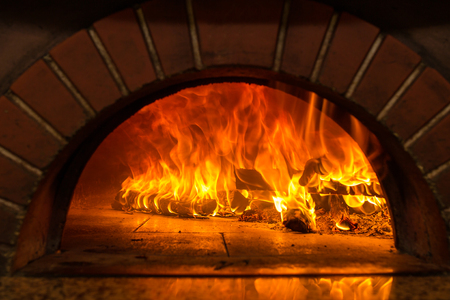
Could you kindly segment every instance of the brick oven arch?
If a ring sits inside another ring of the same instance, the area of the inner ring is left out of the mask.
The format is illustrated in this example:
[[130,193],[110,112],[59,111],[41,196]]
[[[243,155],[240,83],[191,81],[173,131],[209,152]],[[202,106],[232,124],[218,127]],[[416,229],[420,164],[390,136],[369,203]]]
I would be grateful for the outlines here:
[[374,26],[347,13],[334,11],[331,7],[311,1],[252,1],[241,3],[238,14],[230,1],[198,2],[165,1],[159,0],[145,3],[138,7],[123,10],[96,22],[89,28],[81,30],[52,49],[20,76],[0,99],[0,179],[0,212],[2,228],[0,236],[0,274],[12,272],[56,247],[48,233],[50,226],[64,226],[65,210],[58,207],[59,184],[69,176],[79,174],[85,165],[73,159],[83,151],[94,152],[96,143],[92,139],[106,134],[105,128],[112,116],[129,117],[145,101],[158,98],[178,88],[195,85],[198,80],[228,78],[251,78],[303,87],[329,99],[350,112],[375,133],[394,161],[389,177],[384,182],[389,198],[398,199],[391,207],[397,233],[405,237],[395,242],[399,249],[435,262],[449,262],[450,210],[450,146],[450,85],[439,73],[422,62],[420,56],[391,36],[385,34]]

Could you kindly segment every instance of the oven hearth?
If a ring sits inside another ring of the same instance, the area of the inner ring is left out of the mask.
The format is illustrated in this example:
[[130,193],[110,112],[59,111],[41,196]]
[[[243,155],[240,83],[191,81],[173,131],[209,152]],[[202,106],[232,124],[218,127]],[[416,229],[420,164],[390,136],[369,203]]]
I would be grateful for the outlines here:
[[376,274],[426,273],[432,270],[437,271],[441,268],[395,250],[392,239],[352,234],[303,234],[288,230],[277,230],[263,223],[241,222],[236,218],[219,218],[199,219],[174,217],[154,214],[117,212],[109,208],[92,208],[88,209],[72,208],[69,214],[60,251],[35,261],[21,271],[21,274],[32,275],[81,276],[105,275],[132,275],[197,276],[298,275],[319,276],[353,274],[357,275]]

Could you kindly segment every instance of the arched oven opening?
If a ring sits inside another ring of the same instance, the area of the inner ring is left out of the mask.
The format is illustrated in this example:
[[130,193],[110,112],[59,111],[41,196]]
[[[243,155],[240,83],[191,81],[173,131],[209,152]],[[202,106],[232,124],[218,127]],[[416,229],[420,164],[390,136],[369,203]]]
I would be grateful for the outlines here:
[[[403,28],[405,18],[398,18],[397,6],[377,4],[374,11],[364,4],[324,6],[323,1],[298,0],[230,1],[168,1],[154,0],[105,16],[126,6],[100,5],[96,14],[77,3],[74,18],[66,18],[72,4],[66,1],[59,12],[48,5],[41,5],[47,14],[66,20],[66,26],[51,26],[45,46],[34,48],[35,26],[12,26],[12,51],[25,65],[9,65],[13,69],[0,98],[0,272],[23,287],[24,275],[55,277],[38,282],[52,285],[47,291],[65,289],[66,276],[79,276],[75,288],[100,283],[100,290],[141,293],[143,285],[156,293],[199,298],[220,293],[258,298],[362,298],[366,296],[388,299],[390,288],[416,295],[444,289],[449,261],[449,177],[450,171],[448,77],[444,59],[429,49],[445,49],[438,33],[430,44],[427,35],[443,17],[429,17],[418,3],[409,15],[424,42],[416,44],[416,35]],[[175,103],[192,103],[186,111],[175,105],[158,119],[146,116]],[[203,114],[193,113],[200,94],[209,100]],[[159,136],[138,133],[140,128],[156,128],[162,142],[154,144]],[[29,44],[15,36],[16,29],[25,29]],[[223,84],[241,87],[236,91],[215,89]],[[400,21],[401,31],[388,24],[393,20]],[[152,278],[123,278],[140,274]],[[71,22],[80,15],[82,22],[75,25]],[[219,114],[212,108],[226,108]],[[183,175],[189,184],[179,183]],[[159,122],[175,126],[155,126]],[[144,122],[131,122],[140,117]]]
[[[79,146],[55,176],[60,179],[52,211],[47,241],[47,255],[22,269],[23,274],[96,275],[193,275],[383,274],[440,270],[434,263],[446,258],[442,248],[431,243],[439,237],[431,229],[436,221],[431,213],[422,217],[431,219],[425,224],[416,219],[421,213],[423,196],[431,194],[413,165],[377,123],[328,90],[264,72],[231,68],[225,71],[218,69],[201,73],[205,78],[192,81],[165,83],[167,87],[132,96],[125,107],[112,107],[89,131],[80,132]],[[149,136],[148,128],[158,135]],[[424,259],[419,260],[405,252]]]

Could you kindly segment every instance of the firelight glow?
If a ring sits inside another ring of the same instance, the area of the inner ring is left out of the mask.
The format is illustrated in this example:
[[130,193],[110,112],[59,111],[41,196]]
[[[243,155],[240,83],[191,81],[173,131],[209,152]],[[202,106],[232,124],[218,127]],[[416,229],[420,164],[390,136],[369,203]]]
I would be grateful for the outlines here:
[[[132,192],[138,194],[131,206],[135,209],[165,211],[171,214],[214,215],[220,212],[242,213],[253,199],[273,202],[280,214],[293,209],[302,211],[309,221],[311,228],[315,227],[315,204],[311,193],[328,193],[343,187],[347,194],[343,198],[349,207],[360,207],[366,202],[379,206],[385,203],[378,180],[362,148],[367,147],[371,134],[355,118],[350,117],[350,133],[342,128],[325,113],[333,108],[330,104],[311,92],[305,100],[268,87],[243,83],[218,83],[186,89],[144,107],[121,126],[131,138],[135,146],[135,151],[129,152],[126,161],[132,171],[132,175],[122,183],[122,204],[126,204],[126,196]],[[241,170],[252,170],[260,174],[268,187],[254,189],[268,191],[259,194],[249,189],[237,188],[237,181],[257,187],[257,183],[241,176]],[[237,204],[236,192],[249,202],[242,201]],[[377,149],[371,149],[369,155],[377,155]],[[361,195],[353,195],[355,190],[362,191]]]

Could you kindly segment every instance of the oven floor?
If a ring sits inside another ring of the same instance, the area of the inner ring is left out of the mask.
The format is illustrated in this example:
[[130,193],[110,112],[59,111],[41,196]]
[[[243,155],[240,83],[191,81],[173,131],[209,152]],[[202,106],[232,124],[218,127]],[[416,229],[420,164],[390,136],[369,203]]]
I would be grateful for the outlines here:
[[322,276],[343,275],[430,274],[443,271],[442,267],[426,263],[421,260],[406,254],[399,253],[394,247],[392,239],[383,239],[372,237],[349,235],[337,235],[303,234],[270,229],[267,224],[238,222],[236,218],[220,218],[198,219],[173,217],[139,213],[129,214],[104,208],[106,209],[71,209],[66,224],[61,250],[56,253],[42,257],[19,271],[18,275],[87,276],[218,276],[268,276],[281,275]]

